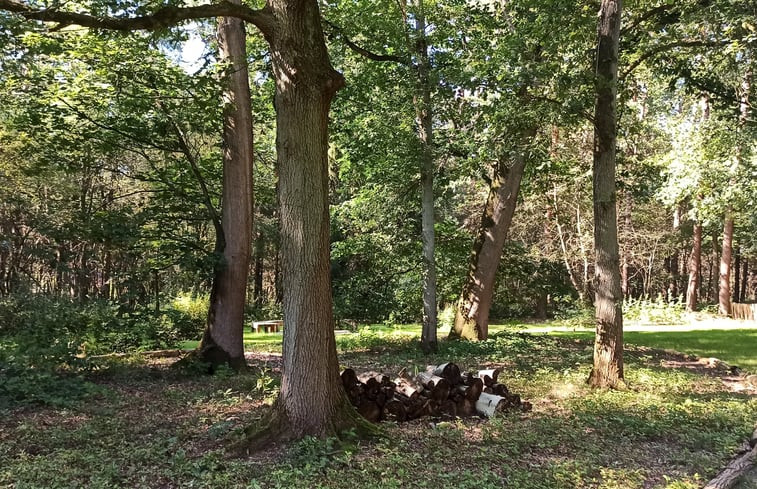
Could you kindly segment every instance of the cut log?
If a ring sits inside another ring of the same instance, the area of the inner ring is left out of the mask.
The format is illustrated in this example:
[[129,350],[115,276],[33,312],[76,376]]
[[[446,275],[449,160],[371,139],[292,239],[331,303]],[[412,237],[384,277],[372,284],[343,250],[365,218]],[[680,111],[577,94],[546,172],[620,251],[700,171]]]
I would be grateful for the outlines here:
[[358,377],[353,369],[348,368],[341,372],[341,376],[342,382],[345,388],[348,392],[357,384],[359,383]]
[[450,362],[439,365],[431,367],[431,373],[436,376],[442,377],[449,381],[453,386],[461,382],[461,374],[460,369],[455,363]]
[[455,402],[448,399],[440,404],[438,410],[439,415],[447,417],[453,418],[457,416],[457,406]]
[[424,388],[420,385],[411,379],[403,377],[397,377],[394,382],[396,387],[395,390],[399,392],[412,399],[416,398],[420,395]]
[[424,387],[428,389],[432,389],[440,383],[443,383],[449,385],[449,382],[445,379],[430,372],[420,372],[416,378],[417,382],[424,386]]
[[486,386],[490,386],[497,383],[498,379],[501,369],[496,368],[494,369],[479,370],[478,375],[484,382]]
[[505,397],[509,394],[508,388],[503,384],[495,384],[492,386],[493,392],[496,396],[497,395]]
[[757,455],[757,447],[754,447],[734,459],[713,479],[703,489],[730,489],[740,480],[742,476],[754,466]]
[[457,410],[458,416],[464,417],[468,417],[472,416],[476,414],[476,402],[468,399],[463,399],[457,403]]
[[484,387],[483,381],[479,378],[475,378],[469,385],[462,384],[457,387],[457,392],[462,393],[465,397],[467,399],[475,402],[483,391]]
[[475,407],[477,412],[487,417],[491,417],[498,412],[500,412],[507,408],[508,401],[503,397],[486,393],[482,393],[478,400],[476,402]]
[[394,399],[387,402],[387,403],[384,407],[384,415],[386,419],[395,421],[399,422],[403,422],[407,420],[407,411],[405,405],[401,400]]
[[357,408],[358,413],[362,416],[367,420],[373,423],[377,423],[381,418],[382,410],[375,401],[366,400],[360,404]]

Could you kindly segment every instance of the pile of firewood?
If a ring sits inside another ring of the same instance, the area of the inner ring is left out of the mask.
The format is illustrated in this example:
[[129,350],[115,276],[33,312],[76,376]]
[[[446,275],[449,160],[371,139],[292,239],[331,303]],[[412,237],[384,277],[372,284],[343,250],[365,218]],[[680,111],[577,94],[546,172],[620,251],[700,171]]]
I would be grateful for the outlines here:
[[530,403],[521,401],[519,395],[510,393],[506,386],[498,382],[499,369],[482,370],[463,374],[458,366],[451,362],[436,366],[428,366],[425,372],[421,372],[414,377],[408,374],[405,369],[393,380],[387,375],[374,372],[368,372],[358,375],[351,369],[344,370],[341,375],[342,382],[352,403],[363,417],[372,422],[378,422],[382,420],[407,421],[426,416],[445,418],[466,417],[481,415],[489,417],[498,412],[509,410],[529,411],[532,407]]

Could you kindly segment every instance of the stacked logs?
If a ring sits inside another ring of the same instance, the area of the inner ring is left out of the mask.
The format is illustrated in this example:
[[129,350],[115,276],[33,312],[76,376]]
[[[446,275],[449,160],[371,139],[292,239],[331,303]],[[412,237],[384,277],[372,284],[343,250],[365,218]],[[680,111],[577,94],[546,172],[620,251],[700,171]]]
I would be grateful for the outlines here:
[[530,411],[531,403],[521,401],[519,395],[510,393],[506,385],[498,382],[499,369],[481,370],[477,372],[462,373],[457,365],[450,362],[440,365],[427,367],[426,371],[412,377],[404,370],[393,380],[387,375],[374,372],[367,372],[359,375],[352,369],[345,369],[341,375],[342,382],[351,402],[362,416],[372,422],[391,420],[399,422],[407,421],[426,416],[444,418],[467,417],[478,415],[489,417],[498,412],[509,410]]

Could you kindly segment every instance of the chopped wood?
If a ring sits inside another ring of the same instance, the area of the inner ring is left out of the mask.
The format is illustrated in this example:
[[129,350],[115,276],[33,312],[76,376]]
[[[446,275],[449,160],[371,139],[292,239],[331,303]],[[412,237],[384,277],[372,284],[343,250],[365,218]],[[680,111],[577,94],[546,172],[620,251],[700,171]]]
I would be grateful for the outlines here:
[[341,376],[342,382],[344,386],[348,391],[357,384],[359,383],[358,377],[353,369],[348,368],[341,372]]
[[486,393],[482,393],[475,405],[477,411],[481,414],[487,417],[492,417],[498,412],[502,411],[507,407],[508,403],[507,399],[503,397]]
[[433,375],[438,376],[444,378],[454,385],[460,382],[461,372],[459,367],[455,364],[451,362],[449,362],[436,366],[431,366],[431,371]]
[[425,372],[420,372],[415,378],[411,378],[406,369],[402,369],[394,380],[385,374],[374,372],[365,372],[358,375],[353,369],[345,369],[341,374],[341,379],[350,401],[364,418],[372,422],[387,420],[402,422],[425,416],[448,418],[474,416],[478,414],[489,417],[506,409],[519,410],[525,412],[531,410],[531,404],[520,400],[520,396],[510,393],[506,386],[497,382],[499,369],[482,370],[478,372],[461,374],[460,368],[451,361],[437,366],[428,366]]
[[491,386],[498,382],[498,377],[501,371],[502,370],[498,368],[493,369],[479,370],[478,375],[481,379],[483,379],[486,386]]
[[376,402],[368,400],[363,402],[357,406],[357,410],[359,414],[369,421],[375,423],[379,421],[381,417],[382,410]]

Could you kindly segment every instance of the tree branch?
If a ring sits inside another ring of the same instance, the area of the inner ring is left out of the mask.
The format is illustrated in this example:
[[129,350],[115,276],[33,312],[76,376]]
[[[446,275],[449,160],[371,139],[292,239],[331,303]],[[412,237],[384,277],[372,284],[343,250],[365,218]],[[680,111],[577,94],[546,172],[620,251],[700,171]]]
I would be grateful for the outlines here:
[[677,48],[710,47],[726,46],[731,40],[706,41],[704,40],[682,40],[656,46],[643,54],[633,62],[619,75],[619,79],[623,80],[640,65],[647,60],[661,53]]
[[348,47],[354,52],[370,60],[381,62],[395,62],[404,65],[410,65],[410,61],[406,58],[401,56],[384,54],[378,54],[370,51],[360,46],[345,35],[343,30],[340,27],[324,18],[323,22],[329,26],[335,33],[334,37],[339,37],[344,43]]
[[190,7],[177,7],[169,6],[160,8],[151,14],[135,17],[120,17],[98,16],[54,9],[38,9],[18,0],[0,0],[0,9],[18,14],[26,19],[60,23],[53,29],[59,29],[63,26],[70,25],[77,25],[85,27],[121,31],[143,30],[153,31],[176,25],[187,20],[217,17],[234,17],[239,18],[256,26],[267,37],[274,35],[275,27],[275,20],[271,11],[267,8],[255,10],[243,5],[237,5],[225,0],[216,3]]
[[644,22],[655,16],[662,14],[679,6],[678,4],[664,4],[653,8],[641,14],[638,18],[634,19],[625,27],[621,31],[621,39],[629,32],[631,32]]

